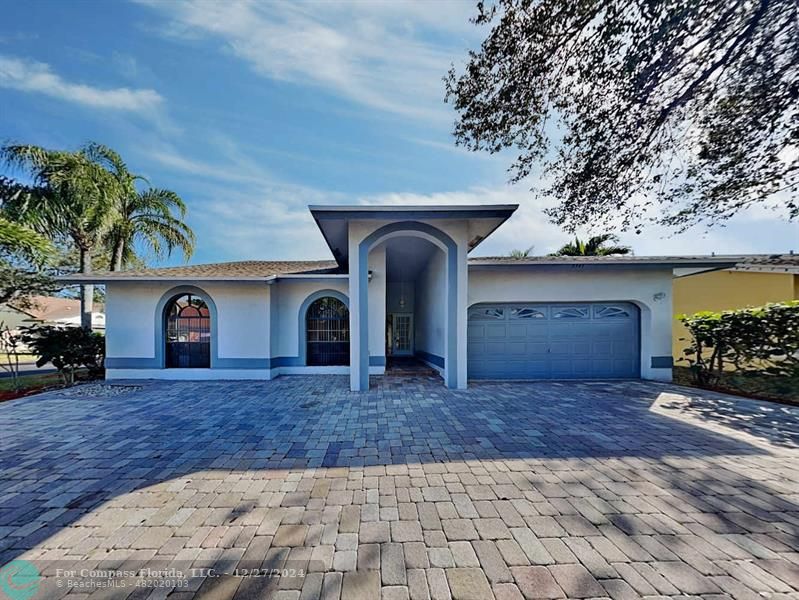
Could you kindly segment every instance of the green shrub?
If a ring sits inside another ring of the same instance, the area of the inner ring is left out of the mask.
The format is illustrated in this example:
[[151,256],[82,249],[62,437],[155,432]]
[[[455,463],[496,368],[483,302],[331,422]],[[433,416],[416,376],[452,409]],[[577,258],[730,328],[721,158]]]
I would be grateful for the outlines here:
[[32,352],[40,357],[36,364],[40,367],[47,363],[51,363],[56,367],[66,383],[73,383],[75,371],[80,368],[87,368],[90,376],[97,377],[102,373],[105,349],[104,336],[78,327],[33,326],[23,330],[22,337]]
[[680,360],[688,363],[699,385],[716,385],[724,373],[731,372],[745,376],[750,375],[799,378],[799,300],[750,308],[718,312],[705,311],[690,315],[681,315],[677,317],[686,327],[691,335],[691,346],[684,351],[685,357]]

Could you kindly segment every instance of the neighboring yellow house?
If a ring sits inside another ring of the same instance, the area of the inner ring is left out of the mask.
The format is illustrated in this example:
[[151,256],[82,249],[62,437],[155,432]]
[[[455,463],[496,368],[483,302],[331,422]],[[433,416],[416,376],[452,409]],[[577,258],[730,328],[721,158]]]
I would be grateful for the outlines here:
[[[788,254],[786,255],[760,256],[747,257],[731,269],[682,276],[675,279],[673,289],[673,308],[675,315],[690,314],[706,310],[717,311],[763,305],[769,303],[799,299],[799,255]],[[679,339],[689,337],[686,329],[680,322],[675,320],[673,331],[673,355],[676,366],[687,366],[686,362],[678,362],[684,355],[683,351],[690,343]]]

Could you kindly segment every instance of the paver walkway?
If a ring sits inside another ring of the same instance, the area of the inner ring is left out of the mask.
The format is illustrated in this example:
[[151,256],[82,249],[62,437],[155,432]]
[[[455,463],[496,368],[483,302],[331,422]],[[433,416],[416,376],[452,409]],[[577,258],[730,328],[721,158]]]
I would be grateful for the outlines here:
[[649,383],[475,383],[466,391],[453,391],[421,379],[374,379],[370,393],[351,394],[346,377],[283,377],[270,382],[143,382],[140,388],[102,397],[81,397],[73,389],[0,404],[0,566],[18,558],[31,562],[45,577],[35,598],[79,597],[136,598],[310,598],[459,599],[686,597],[753,599],[799,598],[799,409]]

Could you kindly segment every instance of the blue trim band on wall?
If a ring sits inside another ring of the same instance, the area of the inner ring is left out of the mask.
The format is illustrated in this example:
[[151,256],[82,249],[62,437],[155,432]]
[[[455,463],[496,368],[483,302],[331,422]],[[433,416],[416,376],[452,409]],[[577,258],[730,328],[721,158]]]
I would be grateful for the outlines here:
[[[221,369],[269,369],[273,368],[306,366],[304,361],[299,357],[275,357],[271,358],[218,358],[214,368]],[[105,362],[105,368],[110,369],[163,369],[157,358],[127,357],[106,357]],[[386,366],[386,356],[371,356],[369,360],[370,366]],[[348,366],[346,365],[333,365],[337,366]]]
[[299,333],[298,346],[300,365],[305,366],[307,362],[307,342],[306,338],[307,334],[306,313],[311,304],[317,300],[324,297],[333,297],[343,302],[349,311],[349,298],[343,293],[339,291],[331,289],[315,291],[307,297],[303,302],[299,310],[299,324],[298,329]]
[[269,359],[265,358],[217,358],[216,364],[214,368],[235,369],[267,369],[271,368]]
[[160,369],[162,366],[157,358],[123,357],[106,357],[104,363],[105,369],[112,369],[116,368],[121,369]]
[[436,239],[446,247],[448,289],[447,294],[447,338],[446,343],[447,355],[452,361],[445,374],[447,388],[457,388],[457,326],[458,256],[457,245],[451,237],[439,229],[428,224],[414,221],[404,221],[388,224],[374,231],[361,241],[358,248],[359,254],[359,299],[360,336],[358,341],[360,350],[359,381],[361,390],[369,390],[369,382],[368,307],[368,255],[372,247],[384,237],[393,233],[410,232],[419,232],[424,233]]
[[274,357],[270,359],[270,368],[287,367],[304,366],[305,362],[298,357]]
[[417,356],[421,359],[425,361],[441,368],[445,368],[445,359],[437,355],[422,351],[416,351],[415,354]]
[[217,327],[218,315],[216,306],[210,295],[199,287],[187,285],[182,285],[170,289],[162,295],[157,305],[155,313],[155,359],[158,364],[157,368],[165,368],[165,342],[164,337],[166,325],[166,317],[165,310],[168,303],[178,296],[189,294],[200,297],[207,305],[210,315],[210,368],[216,368],[218,359],[217,338]]
[[[107,357],[105,360],[105,368],[110,369],[164,369],[163,364],[156,358],[124,357]],[[264,358],[217,358],[212,369],[238,369],[247,370],[270,369],[270,359]]]
[[673,356],[651,356],[651,368],[673,368]]

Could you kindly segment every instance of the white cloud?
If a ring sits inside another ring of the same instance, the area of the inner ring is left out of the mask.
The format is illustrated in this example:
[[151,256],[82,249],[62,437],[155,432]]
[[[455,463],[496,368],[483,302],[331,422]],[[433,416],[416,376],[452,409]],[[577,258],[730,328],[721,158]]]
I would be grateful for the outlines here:
[[224,186],[206,186],[203,191],[209,197],[192,205],[193,217],[209,234],[200,241],[213,255],[222,257],[226,260],[262,259],[307,260],[332,258],[330,252],[306,206],[314,203],[331,204],[343,204],[341,196],[307,188],[273,184],[253,187],[246,191],[231,191]]
[[[463,60],[468,43],[460,40],[478,30],[467,21],[474,11],[472,3],[451,1],[398,3],[382,2],[321,2],[308,4],[285,1],[258,3],[245,0],[221,3],[186,0],[167,2],[141,0],[153,9],[165,12],[171,20],[162,32],[177,38],[211,37],[222,41],[225,49],[246,62],[259,74],[273,79],[318,86],[359,104],[398,114],[429,119],[440,119],[447,116],[442,79],[452,61]],[[442,33],[455,42],[444,43]]]
[[245,156],[235,144],[223,136],[210,135],[208,141],[218,152],[219,160],[201,160],[185,154],[165,143],[148,149],[142,158],[181,176],[180,193],[189,203],[189,223],[195,230],[205,232],[199,237],[198,252],[217,260],[276,259],[330,259],[330,253],[307,208],[309,204],[342,204],[348,201],[343,195],[297,184],[289,183],[273,177],[264,166]]
[[52,71],[49,65],[34,61],[8,56],[0,55],[0,87],[35,93],[39,93],[56,98],[94,108],[143,113],[153,113],[163,104],[163,99],[156,91],[149,89],[131,89],[126,87],[105,89],[67,81]]
[[[147,157],[173,172],[193,175],[182,183],[181,189],[186,198],[192,198],[190,217],[206,233],[200,240],[203,253],[225,260],[260,259],[310,259],[329,258],[329,251],[307,209],[308,204],[429,205],[482,204],[519,204],[517,212],[474,251],[474,255],[503,255],[514,249],[525,249],[532,245],[534,254],[543,255],[553,251],[574,237],[548,221],[542,210],[552,204],[534,197],[525,185],[488,186],[426,194],[408,192],[386,193],[361,196],[324,190],[315,187],[285,182],[273,176],[260,165],[247,158],[231,141],[223,138],[213,138],[211,144],[220,151],[221,161],[208,162],[185,156],[170,146],[148,149]],[[664,227],[648,226],[638,236],[633,232],[618,232],[623,243],[631,246],[637,255],[679,255],[702,254],[779,253],[799,249],[796,224],[786,222],[773,213],[758,208],[742,212],[724,226],[706,230],[698,227],[680,234]],[[580,230],[577,235],[583,238],[603,231]]]
[[[799,240],[796,223],[789,223],[774,213],[757,208],[747,211],[743,211],[723,226],[706,229],[696,227],[679,234],[668,228],[653,225],[645,227],[640,234],[618,231],[622,243],[631,246],[637,255],[681,255],[704,254],[780,253],[799,248]],[[368,204],[519,204],[519,208],[512,217],[475,250],[475,255],[503,255],[514,249],[525,249],[533,245],[533,254],[542,255],[553,251],[574,237],[548,221],[542,211],[551,204],[535,198],[523,185],[483,188],[428,194],[402,193],[384,194],[359,198],[359,203]],[[583,238],[601,231],[580,230],[577,235]]]

